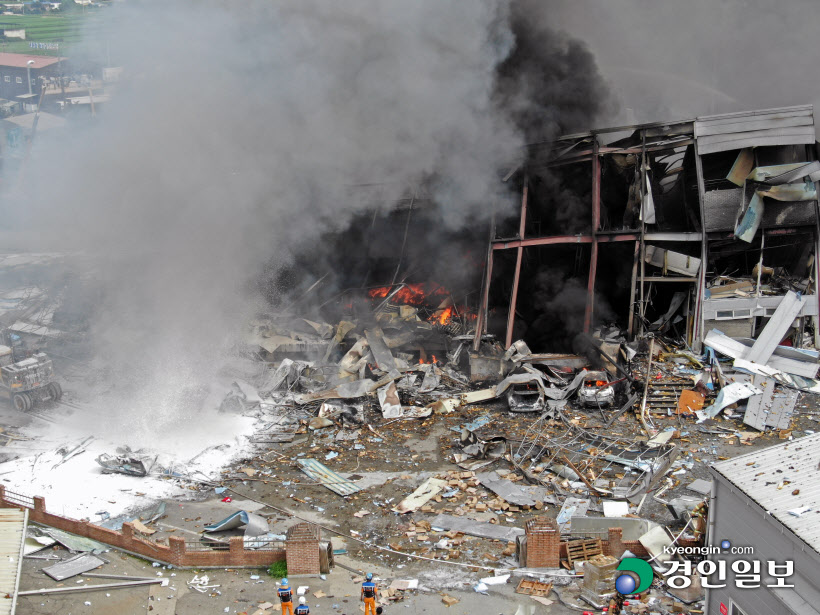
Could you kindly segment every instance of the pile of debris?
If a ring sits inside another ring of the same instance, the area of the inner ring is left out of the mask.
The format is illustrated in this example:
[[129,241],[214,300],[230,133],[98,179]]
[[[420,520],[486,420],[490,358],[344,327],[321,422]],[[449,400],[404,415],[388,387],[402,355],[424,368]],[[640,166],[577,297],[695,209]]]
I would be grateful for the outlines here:
[[[271,326],[256,330],[259,356],[271,365],[255,382],[237,382],[227,401],[239,399],[241,407],[259,407],[275,419],[256,442],[280,446],[275,459],[263,456],[253,461],[252,480],[279,481],[296,508],[333,509],[352,539],[391,562],[407,556],[507,569],[523,568],[521,544],[526,521],[545,515],[556,520],[561,540],[561,564],[575,574],[585,574],[583,562],[606,556],[601,543],[610,528],[621,528],[623,539],[651,557],[672,544],[701,544],[709,485],[705,465],[733,454],[727,447],[749,445],[768,434],[788,438],[799,391],[820,392],[816,378],[820,357],[816,351],[779,345],[802,298],[791,292],[757,340],[732,339],[714,330],[707,336],[704,355],[660,335],[628,343],[620,330],[604,327],[585,340],[585,356],[535,354],[520,340],[505,351],[492,336],[481,336],[478,352],[470,348],[477,337],[460,324],[454,335],[421,317],[417,307],[391,304],[389,291],[368,324],[343,321],[333,325],[304,320],[299,327]],[[559,588],[561,600],[592,603],[586,581]],[[655,609],[672,598],[646,595],[622,612],[642,612],[649,600]],[[345,500],[327,501],[313,489],[299,494],[299,485],[322,485]],[[234,473],[229,481],[245,480]]]

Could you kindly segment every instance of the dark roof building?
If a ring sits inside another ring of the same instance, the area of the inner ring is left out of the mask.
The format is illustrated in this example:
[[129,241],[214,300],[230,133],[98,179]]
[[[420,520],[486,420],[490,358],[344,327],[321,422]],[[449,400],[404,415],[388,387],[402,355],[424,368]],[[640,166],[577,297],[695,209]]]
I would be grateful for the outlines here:
[[40,77],[55,77],[61,74],[62,64],[67,58],[59,57],[10,53],[0,53],[0,98],[12,100],[17,96],[29,93],[29,86],[27,82],[30,71],[31,85],[31,91],[35,93],[39,90]]

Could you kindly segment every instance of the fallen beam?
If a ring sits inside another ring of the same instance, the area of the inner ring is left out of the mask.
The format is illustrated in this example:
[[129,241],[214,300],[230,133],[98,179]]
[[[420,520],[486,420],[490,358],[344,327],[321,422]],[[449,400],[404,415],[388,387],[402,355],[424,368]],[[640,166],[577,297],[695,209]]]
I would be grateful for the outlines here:
[[766,364],[785,335],[796,317],[800,314],[807,299],[790,290],[778,306],[775,312],[744,359],[755,363]]
[[17,596],[30,595],[38,595],[58,593],[64,593],[110,589],[167,583],[167,579],[151,579],[149,580],[144,580],[125,582],[106,584],[85,586],[46,588],[17,592]]

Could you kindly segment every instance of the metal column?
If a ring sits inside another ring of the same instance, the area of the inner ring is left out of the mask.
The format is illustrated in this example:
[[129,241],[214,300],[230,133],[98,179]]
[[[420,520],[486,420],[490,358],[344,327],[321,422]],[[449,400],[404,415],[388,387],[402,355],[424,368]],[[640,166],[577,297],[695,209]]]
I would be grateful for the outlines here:
[[694,146],[695,164],[698,188],[699,208],[701,219],[702,234],[701,247],[701,265],[696,296],[695,317],[692,340],[693,351],[700,352],[705,323],[704,318],[703,303],[705,296],[706,275],[708,248],[707,235],[705,227],[705,184],[702,163],[699,152],[697,141]]
[[597,137],[593,137],[592,174],[592,240],[588,281],[587,298],[584,320],[584,333],[589,334],[591,330],[594,308],[595,285],[597,273],[598,247],[598,241],[597,236],[600,224],[600,185],[601,175],[600,160],[598,152],[599,148]]
[[[516,263],[510,300],[505,341],[505,348],[509,348],[512,343],[513,329],[520,275],[523,253],[523,247],[519,245],[517,252]],[[525,239],[525,230],[527,210],[528,190],[528,176],[525,175],[522,197],[519,232],[519,240]]]

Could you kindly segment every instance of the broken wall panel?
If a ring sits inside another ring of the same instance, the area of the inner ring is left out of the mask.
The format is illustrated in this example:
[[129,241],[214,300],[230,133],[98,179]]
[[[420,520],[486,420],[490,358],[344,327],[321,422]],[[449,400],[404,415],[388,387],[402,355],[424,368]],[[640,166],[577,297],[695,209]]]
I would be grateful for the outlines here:
[[[705,198],[705,227],[707,232],[728,232],[734,230],[743,191],[741,188],[707,191]],[[780,202],[770,199],[764,199],[766,206],[760,222],[760,228],[795,227],[813,225],[815,217],[813,201]]]
[[697,257],[670,250],[654,245],[647,245],[645,249],[645,261],[650,264],[663,270],[663,274],[666,275],[671,272],[686,276],[693,277],[699,272],[701,262]]

